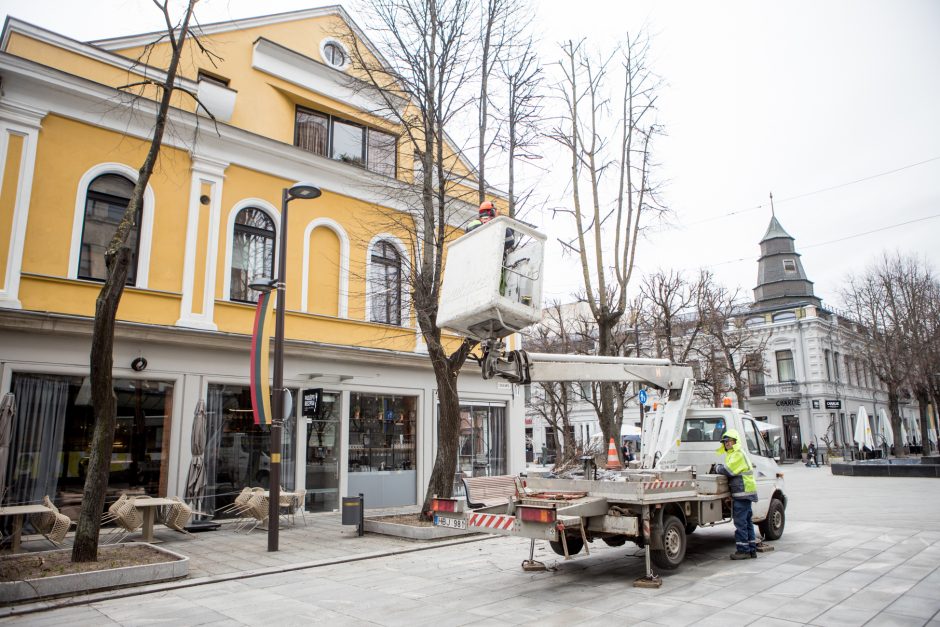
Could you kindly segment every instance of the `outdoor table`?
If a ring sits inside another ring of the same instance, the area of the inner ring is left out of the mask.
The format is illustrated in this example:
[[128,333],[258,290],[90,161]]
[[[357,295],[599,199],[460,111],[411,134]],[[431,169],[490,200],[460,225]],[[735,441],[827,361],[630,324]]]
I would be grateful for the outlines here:
[[16,553],[20,552],[22,526],[24,516],[28,514],[34,514],[48,512],[50,511],[47,507],[41,504],[31,504],[27,505],[19,505],[0,507],[0,517],[5,516],[14,516],[12,535],[12,552]]
[[156,513],[155,508],[161,506],[171,505],[177,502],[174,499],[145,497],[145,498],[138,497],[134,499],[134,506],[142,511],[143,520],[141,531],[141,537],[137,540],[141,542],[155,543],[160,541],[155,540],[153,534],[154,521]]

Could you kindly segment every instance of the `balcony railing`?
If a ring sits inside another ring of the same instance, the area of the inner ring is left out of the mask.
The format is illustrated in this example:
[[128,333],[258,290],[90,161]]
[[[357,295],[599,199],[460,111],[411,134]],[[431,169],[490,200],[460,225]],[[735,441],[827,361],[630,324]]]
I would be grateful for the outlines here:
[[801,393],[802,384],[795,382],[780,382],[782,383],[768,384],[765,386],[766,390],[766,396],[789,396],[796,395]]

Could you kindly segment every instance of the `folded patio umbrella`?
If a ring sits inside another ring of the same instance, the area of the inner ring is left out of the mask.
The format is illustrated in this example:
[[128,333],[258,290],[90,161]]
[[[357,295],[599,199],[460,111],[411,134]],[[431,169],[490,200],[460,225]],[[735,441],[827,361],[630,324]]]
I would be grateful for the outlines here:
[[884,408],[879,408],[879,415],[881,420],[882,434],[888,446],[892,448],[895,444],[894,434],[890,419],[887,414]]
[[206,405],[204,400],[198,400],[194,416],[191,440],[191,451],[192,457],[187,480],[187,497],[194,505],[196,510],[201,510],[201,503],[206,483],[204,460],[204,455],[206,443]]
[[864,406],[860,406],[858,411],[854,434],[854,439],[860,450],[867,448],[871,451],[875,449],[871,427],[867,412]]
[[15,401],[13,393],[6,393],[0,401],[0,502],[1,504],[5,495],[6,467],[8,462],[9,450],[11,442],[13,418],[15,411]]

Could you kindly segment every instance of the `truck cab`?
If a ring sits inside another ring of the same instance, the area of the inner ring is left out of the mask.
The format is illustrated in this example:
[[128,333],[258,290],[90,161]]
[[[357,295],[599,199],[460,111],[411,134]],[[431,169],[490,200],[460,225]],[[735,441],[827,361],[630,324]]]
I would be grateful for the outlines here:
[[772,449],[764,435],[765,431],[757,426],[757,421],[749,414],[736,408],[689,408],[686,412],[676,447],[673,451],[676,468],[690,467],[699,475],[708,474],[713,464],[721,461],[718,452],[721,447],[721,436],[729,429],[736,429],[746,441],[742,442],[753,465],[759,500],[753,505],[753,519],[760,527],[764,536],[770,539],[776,539],[782,531],[783,513],[786,503],[782,473],[778,466]]

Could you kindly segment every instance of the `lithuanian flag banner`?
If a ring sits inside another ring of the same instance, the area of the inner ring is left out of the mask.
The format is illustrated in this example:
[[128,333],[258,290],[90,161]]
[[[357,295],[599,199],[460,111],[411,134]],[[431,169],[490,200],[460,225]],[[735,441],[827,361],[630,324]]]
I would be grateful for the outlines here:
[[272,421],[270,400],[269,353],[269,341],[274,318],[272,306],[275,290],[260,293],[256,309],[250,356],[250,393],[255,425],[270,425]]

